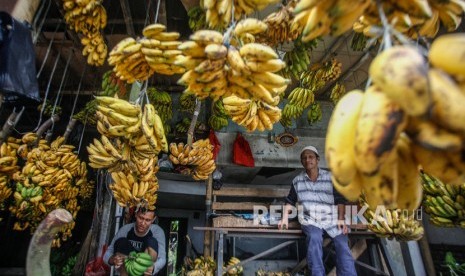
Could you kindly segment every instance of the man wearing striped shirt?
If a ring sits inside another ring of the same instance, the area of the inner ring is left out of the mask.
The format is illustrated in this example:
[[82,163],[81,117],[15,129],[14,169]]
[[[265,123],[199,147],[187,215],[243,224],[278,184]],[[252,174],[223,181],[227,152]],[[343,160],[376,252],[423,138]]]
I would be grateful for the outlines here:
[[298,218],[303,231],[307,237],[308,246],[307,251],[307,263],[311,269],[314,276],[326,275],[323,263],[323,230],[333,239],[336,253],[336,261],[337,275],[351,276],[356,274],[354,262],[348,243],[348,228],[344,221],[344,199],[334,188],[332,184],[330,172],[319,168],[319,155],[317,149],[312,146],[307,146],[301,150],[301,162],[305,170],[294,178],[290,191],[286,199],[286,204],[284,207],[282,219],[277,226],[282,229],[288,225],[288,215],[291,210],[292,206],[298,205]]

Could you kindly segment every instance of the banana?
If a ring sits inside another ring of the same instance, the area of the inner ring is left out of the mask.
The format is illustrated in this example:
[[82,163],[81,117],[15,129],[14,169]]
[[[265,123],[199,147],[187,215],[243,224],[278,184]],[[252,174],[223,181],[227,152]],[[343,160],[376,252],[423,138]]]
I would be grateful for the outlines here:
[[262,61],[266,61],[270,59],[277,59],[278,57],[277,53],[270,47],[262,44],[256,43],[250,43],[243,46],[239,49],[239,52],[241,56],[247,59],[252,59]]
[[[269,59],[269,60],[261,62],[260,61],[246,60],[245,64],[247,68],[254,72],[269,72],[274,73],[279,71],[286,67],[286,63],[280,59]],[[237,71],[236,67],[234,69]]]
[[[363,1],[356,1],[359,3],[355,4],[350,2],[339,0],[338,3],[342,2],[352,5],[351,10],[345,10],[345,12],[335,18],[332,23],[330,29],[331,29],[330,34],[334,36],[338,36],[351,29],[353,24],[364,12],[371,2],[367,0]],[[331,16],[331,10],[330,13]]]
[[363,186],[362,179],[359,173],[356,172],[355,176],[353,177],[349,183],[344,185],[340,184],[333,174],[331,176],[332,183],[335,189],[350,202],[356,202],[360,196],[362,192]]
[[192,34],[189,38],[197,43],[201,45],[216,44],[222,44],[223,42],[223,36],[220,32],[212,30],[199,30]]
[[428,58],[432,65],[443,70],[448,73],[454,75],[461,76],[465,76],[465,66],[462,58],[464,55],[463,45],[465,42],[465,35],[462,33],[456,33],[454,34],[445,34],[440,36],[434,40],[428,53]]
[[230,45],[228,51],[227,56],[227,60],[232,69],[242,75],[250,75],[251,73],[251,69],[247,66],[240,53],[234,46]]
[[364,98],[363,92],[359,90],[354,90],[344,95],[334,109],[329,122],[326,138],[325,149],[325,156],[333,176],[339,186],[346,186],[350,184],[357,173],[356,166],[354,144],[355,146],[355,137],[356,129]]
[[165,26],[162,24],[152,24],[145,27],[144,28],[142,32],[143,36],[148,37],[146,38],[151,38],[156,35],[166,30],[166,26]]
[[204,50],[206,57],[210,59],[216,60],[225,58],[227,55],[228,49],[225,47],[227,46],[216,44],[210,44],[206,46]]
[[384,51],[375,58],[372,62],[369,69],[369,73],[373,80],[374,84],[378,87],[392,100],[401,106],[404,112],[412,116],[419,116],[424,115],[432,103],[430,94],[428,90],[427,65],[424,59],[418,51],[414,47],[408,46],[395,46]]
[[241,36],[242,34],[249,33],[253,35],[255,35],[266,31],[268,27],[268,25],[261,21],[257,19],[253,18],[247,18],[240,21],[239,22],[235,27],[233,33],[237,36]]

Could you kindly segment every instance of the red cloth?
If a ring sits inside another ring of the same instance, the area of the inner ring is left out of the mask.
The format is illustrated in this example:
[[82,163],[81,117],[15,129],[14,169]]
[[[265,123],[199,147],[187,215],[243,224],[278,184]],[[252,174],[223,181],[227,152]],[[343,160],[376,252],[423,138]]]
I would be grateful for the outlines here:
[[108,246],[104,245],[102,249],[102,254],[93,260],[89,261],[86,266],[85,275],[86,276],[102,276],[109,275],[110,273],[110,267],[104,263],[103,258],[103,256]]
[[213,146],[213,160],[216,160],[216,158],[220,150],[221,146],[221,145],[215,134],[214,130],[210,129],[209,138],[210,142]]
[[249,144],[245,138],[239,133],[238,133],[233,145],[233,163],[249,167],[255,167],[253,155]]

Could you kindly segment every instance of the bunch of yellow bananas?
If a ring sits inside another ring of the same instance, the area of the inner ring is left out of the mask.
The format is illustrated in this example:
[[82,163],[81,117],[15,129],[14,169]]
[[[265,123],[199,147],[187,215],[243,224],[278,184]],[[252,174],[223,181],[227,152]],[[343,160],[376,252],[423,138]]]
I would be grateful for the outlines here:
[[10,136],[7,141],[1,144],[0,149],[0,210],[3,210],[6,206],[4,205],[6,200],[10,197],[13,191],[9,183],[13,174],[19,170],[19,166],[17,166],[18,159],[17,154],[17,148],[19,148],[19,144],[21,141],[16,139]]
[[[144,175],[139,175],[139,180],[130,172],[119,171],[110,173],[114,183],[110,184],[114,197],[121,206],[126,207],[136,206],[140,205],[153,207],[157,200],[158,182],[157,178],[155,177],[156,170],[158,170],[158,166],[152,161],[147,161],[152,164],[148,164],[143,168],[150,170]],[[155,158],[145,160],[157,160]]]
[[206,258],[202,256],[199,257],[194,259],[194,261],[193,261],[189,258],[187,258],[183,267],[183,274],[181,275],[190,276],[211,276],[215,275],[216,268],[216,264],[215,260],[211,257],[210,256],[206,257]]
[[102,0],[63,0],[63,8],[65,12],[64,18],[71,29],[82,34],[81,43],[84,47],[81,53],[85,56],[88,56],[87,61],[88,65],[100,66],[104,63],[107,53],[107,46],[100,31],[104,29],[107,23],[107,14],[105,9],[102,5]]
[[268,25],[260,20],[253,18],[246,18],[239,21],[237,25],[234,27],[233,34],[232,42],[230,43],[236,47],[249,43],[253,43],[257,40],[255,36],[262,34],[263,35],[268,28]]
[[173,63],[182,56],[177,47],[182,43],[178,40],[181,35],[177,32],[165,32],[166,28],[163,24],[152,24],[147,26],[143,30],[144,37],[138,41],[142,46],[140,51],[145,55],[145,59],[150,67],[157,73],[165,75],[181,74],[185,72],[184,68]]
[[263,21],[268,27],[265,33],[259,36],[259,41],[268,45],[273,46],[284,43],[296,40],[300,33],[296,30],[291,31],[291,24],[294,17],[292,11],[298,1],[289,1],[287,5],[283,6],[276,12],[269,14]]
[[445,227],[453,227],[457,226],[465,228],[465,184],[457,185],[452,185],[443,183],[438,179],[423,172],[421,172],[423,189],[425,194],[423,201],[424,210],[430,215],[430,222],[436,226]]
[[210,28],[224,28],[230,25],[233,16],[235,20],[239,20],[244,15],[248,15],[256,11],[262,10],[269,5],[278,1],[274,0],[240,0],[236,1],[230,0],[223,0],[219,1],[213,0],[200,0],[200,7],[206,11],[206,20]]
[[463,34],[443,35],[432,42],[429,54],[429,60],[432,66],[429,70],[426,61],[416,49],[410,46],[396,46],[384,51],[375,58],[368,69],[374,83],[365,92],[354,90],[343,96],[336,106],[331,117],[327,133],[325,155],[332,173],[335,186],[346,198],[353,200],[363,191],[369,206],[375,208],[379,205],[384,205],[388,208],[413,210],[417,208],[421,202],[422,192],[418,168],[421,164],[424,171],[446,183],[458,185],[465,181],[465,163],[462,158],[465,129],[463,123],[465,116],[461,103],[465,102],[465,96],[462,83],[465,76],[465,67],[457,61],[456,54],[463,52],[463,45],[465,38]]
[[[74,146],[64,144],[64,137],[58,137],[49,146],[44,139],[40,140],[38,147],[30,148],[31,143],[35,142],[37,135],[29,133],[22,137],[23,142],[27,142],[30,144],[24,144],[19,147],[26,153],[26,162],[22,169],[13,175],[13,179],[16,183],[13,196],[15,201],[14,205],[10,206],[10,211],[16,216],[17,220],[14,226],[14,230],[23,230],[30,226],[32,232],[49,212],[57,208],[66,208],[72,215],[75,220],[79,208],[78,200],[91,196],[91,193],[80,193],[80,189],[88,191],[93,189],[87,181],[87,172],[86,163],[80,161],[77,155],[73,152]],[[58,244],[60,239],[65,240],[71,236],[71,229],[64,229],[56,239],[56,244]],[[22,148],[25,145],[27,149]]]
[[342,63],[335,58],[331,58],[331,59],[322,63],[316,63],[311,66],[308,70],[302,73],[300,79],[302,86],[306,87],[315,91],[315,92],[323,88],[327,83],[332,81],[338,78],[341,73]]
[[291,32],[297,32],[302,35],[302,41],[309,41],[321,36],[329,34],[336,36],[340,35],[352,28],[352,24],[362,15],[371,2],[368,0],[355,1],[335,0],[324,1],[308,0],[300,0],[297,4],[293,11],[295,16],[292,22],[291,28]]
[[228,262],[223,265],[223,269],[225,270],[225,274],[229,276],[234,276],[243,275],[243,267],[241,266],[240,265],[233,268],[230,268],[228,271],[227,268],[238,264],[242,261],[236,257],[235,258],[234,256],[230,258]]
[[178,81],[178,84],[187,86],[185,93],[195,94],[197,98],[202,100],[208,97],[212,97],[215,100],[222,96],[227,85],[225,65],[228,52],[227,47],[223,45],[223,35],[217,31],[209,30],[199,30],[190,36],[190,40],[183,43],[178,47],[184,55],[174,63],[183,67],[187,70]]
[[[409,241],[418,240],[423,237],[424,229],[421,225],[421,221],[417,219],[414,213],[399,209],[386,209],[380,212],[374,212],[371,208],[367,208],[367,211],[364,212],[364,216],[367,220],[368,224],[368,229],[375,233],[379,237],[393,239],[400,241]],[[365,201],[361,200],[362,206],[369,207]]]
[[[449,33],[456,30],[460,25],[465,8],[465,1],[461,0],[449,0],[445,1],[431,0],[409,0],[407,1],[382,1],[382,7],[390,25],[398,31],[410,37],[415,39],[419,36],[431,38],[436,36],[440,28],[441,23]],[[379,15],[378,9],[374,1],[362,16],[354,23],[353,28],[356,32],[363,32],[366,36],[373,37],[378,37],[382,34],[373,30],[382,25]]]
[[234,122],[245,127],[247,131],[252,131],[256,130],[263,131],[266,129],[270,130],[273,129],[273,124],[280,120],[281,116],[281,111],[279,107],[271,105],[265,102],[255,99],[243,98],[233,95],[223,98],[223,105],[226,112]]
[[261,268],[254,274],[257,276],[290,276],[292,275],[288,272],[281,272],[267,271]]
[[191,170],[189,170],[193,179],[198,180],[205,180],[216,168],[215,160],[213,158],[213,147],[210,143],[210,140],[208,139],[198,140],[191,145],[182,143],[177,144],[173,143],[169,144],[170,153],[169,157],[172,163],[176,165],[182,165],[189,166]]
[[346,92],[346,88],[345,87],[342,83],[338,82],[333,86],[333,87],[330,94],[330,99],[334,104],[338,104],[337,103],[340,99]]

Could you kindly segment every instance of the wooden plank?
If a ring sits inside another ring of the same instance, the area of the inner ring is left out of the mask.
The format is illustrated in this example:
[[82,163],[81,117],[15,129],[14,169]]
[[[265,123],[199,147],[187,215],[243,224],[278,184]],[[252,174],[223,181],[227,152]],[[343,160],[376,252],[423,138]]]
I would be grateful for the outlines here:
[[253,210],[255,205],[256,206],[264,207],[268,208],[270,205],[270,203],[252,202],[213,202],[212,205],[212,210]]
[[[220,217],[213,218],[213,227],[222,228],[229,228],[227,227],[236,228],[264,228],[273,229],[277,230],[277,225],[275,224],[269,225],[271,224],[254,224],[254,220],[247,220],[239,217],[233,216],[218,216]],[[300,229],[300,225],[298,222],[294,221],[290,221],[289,224],[289,229]]]
[[214,190],[212,195],[223,196],[227,196],[231,197],[235,196],[248,197],[257,197],[278,198],[283,198],[287,196],[289,192],[289,188],[280,188],[276,186],[270,187],[242,187],[224,186],[219,190]]

